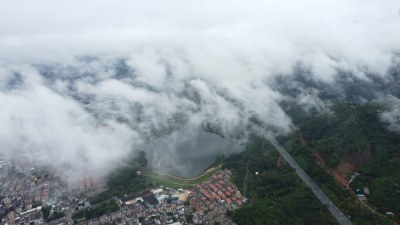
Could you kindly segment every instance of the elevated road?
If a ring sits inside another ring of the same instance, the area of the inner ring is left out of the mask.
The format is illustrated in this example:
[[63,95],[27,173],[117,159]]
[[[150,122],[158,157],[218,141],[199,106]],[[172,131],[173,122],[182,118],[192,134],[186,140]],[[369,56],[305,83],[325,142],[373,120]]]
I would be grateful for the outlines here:
[[289,163],[291,167],[295,169],[296,172],[299,176],[306,184],[312,191],[316,196],[328,209],[331,213],[337,220],[340,224],[345,225],[352,225],[351,221],[344,215],[341,211],[329,198],[318,186],[310,177],[299,165],[287,151],[280,145],[271,132],[268,132],[259,126],[251,122],[249,122],[250,127],[255,134],[266,139],[271,142],[278,151],[283,158]]

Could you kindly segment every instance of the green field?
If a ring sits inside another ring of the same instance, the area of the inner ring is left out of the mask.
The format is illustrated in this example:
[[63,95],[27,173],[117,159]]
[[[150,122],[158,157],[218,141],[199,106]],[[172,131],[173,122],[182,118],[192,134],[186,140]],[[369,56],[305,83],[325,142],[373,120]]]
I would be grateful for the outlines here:
[[221,169],[221,165],[217,166],[209,169],[199,176],[191,179],[180,178],[172,175],[167,174],[154,170],[149,169],[145,174],[146,176],[147,181],[154,184],[162,185],[168,187],[177,189],[178,188],[190,189],[191,188],[195,185],[199,183],[201,183],[207,180],[215,174]]
[[148,182],[153,184],[154,185],[161,185],[165,187],[168,187],[174,189],[181,189],[179,188],[186,189],[190,189],[195,185],[190,184],[186,184],[170,182],[170,181],[155,177],[151,176],[146,176],[146,178]]

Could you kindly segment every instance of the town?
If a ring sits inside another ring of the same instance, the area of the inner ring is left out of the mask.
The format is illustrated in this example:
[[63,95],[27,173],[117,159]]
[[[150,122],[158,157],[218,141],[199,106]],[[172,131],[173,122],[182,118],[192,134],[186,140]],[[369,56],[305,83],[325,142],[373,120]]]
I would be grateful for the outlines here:
[[[164,186],[155,186],[137,193],[119,198],[112,198],[95,207],[91,204],[89,196],[98,193],[104,188],[102,183],[97,178],[88,176],[71,186],[62,178],[62,174],[53,174],[42,169],[32,169],[22,172],[15,168],[12,162],[1,161],[1,182],[0,186],[1,194],[0,216],[2,215],[1,224],[7,225],[22,224],[49,224],[53,225],[64,224],[125,224],[129,225],[168,224],[176,225],[181,224],[235,224],[227,217],[227,212],[237,209],[248,201],[230,180],[232,173],[228,170],[218,170],[211,177],[189,189],[175,189]],[[90,211],[94,207],[107,209],[89,219],[80,216]],[[137,172],[138,177],[144,175]]]

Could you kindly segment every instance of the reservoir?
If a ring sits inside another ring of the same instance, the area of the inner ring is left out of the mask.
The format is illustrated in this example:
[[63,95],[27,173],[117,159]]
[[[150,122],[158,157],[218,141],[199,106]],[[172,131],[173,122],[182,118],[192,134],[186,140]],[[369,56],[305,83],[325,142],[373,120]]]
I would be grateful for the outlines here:
[[195,127],[185,126],[185,127],[168,135],[163,136],[148,143],[144,147],[150,166],[159,171],[185,178],[192,178],[201,174],[204,170],[208,168],[218,155],[224,154],[227,155],[243,150],[244,146],[237,143],[233,143],[215,134],[206,132],[200,127]]

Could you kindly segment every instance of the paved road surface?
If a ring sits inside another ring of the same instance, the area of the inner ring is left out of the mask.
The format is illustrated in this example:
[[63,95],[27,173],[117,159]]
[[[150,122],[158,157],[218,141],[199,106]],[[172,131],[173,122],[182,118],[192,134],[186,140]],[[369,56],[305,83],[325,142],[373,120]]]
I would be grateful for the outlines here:
[[345,225],[352,225],[351,221],[343,214],[340,210],[328,197],[297,163],[285,149],[280,145],[271,132],[268,132],[259,126],[251,122],[248,122],[253,132],[259,136],[263,137],[270,141],[275,147],[283,158],[289,163],[292,168],[294,168],[296,172],[317,197],[328,209],[331,213],[337,220],[340,224]]

